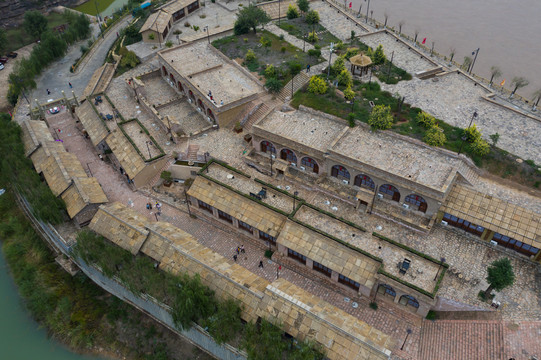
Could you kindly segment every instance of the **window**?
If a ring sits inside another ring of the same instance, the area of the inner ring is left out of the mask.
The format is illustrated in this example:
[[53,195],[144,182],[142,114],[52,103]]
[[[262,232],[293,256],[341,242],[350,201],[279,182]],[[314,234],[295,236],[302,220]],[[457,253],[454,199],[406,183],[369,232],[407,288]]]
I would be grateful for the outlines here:
[[198,9],[199,7],[199,1],[196,1],[192,3],[187,6],[188,12],[188,14]]
[[319,173],[319,167],[316,161],[309,157],[305,157],[301,159],[301,165],[307,168],[311,168],[314,173]]
[[313,269],[329,277],[331,277],[332,273],[332,270],[329,268],[319,263],[314,261],[313,264]]
[[341,274],[339,274],[338,282],[343,284],[357,291],[360,289],[360,284],[349,278]]
[[378,293],[386,295],[388,295],[394,298],[396,295],[396,293],[394,289],[390,286],[386,284],[380,284],[378,287]]
[[444,213],[443,219],[449,223],[449,225],[462,229],[467,232],[471,233],[478,236],[481,236],[485,229],[484,227],[477,225],[463,219],[461,219],[446,213]]
[[290,249],[288,249],[288,257],[292,258],[304,264],[306,264],[306,257],[303,255],[297,252]]
[[183,16],[184,18],[185,12],[184,14],[184,9],[182,9],[178,11],[173,14],[173,20],[176,21],[182,18]]
[[233,223],[233,219],[232,216],[220,210],[218,210],[218,216],[219,218],[224,220],[230,223]]
[[260,239],[262,239],[268,241],[274,245],[276,245],[276,238],[260,230],[259,231],[259,235]]
[[261,152],[265,153],[270,152],[273,154],[276,154],[276,150],[274,145],[268,141],[262,141],[260,145],[261,151]]
[[407,306],[411,306],[417,308],[419,307],[419,304],[417,300],[413,297],[409,295],[404,295],[400,298],[399,303],[402,305]]
[[238,221],[238,226],[239,228],[244,230],[250,233],[254,232],[253,231],[253,227],[250,225],[246,223],[239,220]]
[[191,176],[197,176],[197,171],[190,171]]
[[284,148],[283,150],[282,148],[280,155],[281,159],[285,160],[291,163],[297,163],[297,158],[293,151],[286,148]]
[[521,242],[507,236],[503,235],[499,233],[495,233],[492,239],[498,243],[498,244],[507,248],[510,248],[518,252],[527,256],[536,255],[539,251],[539,249],[530,245]]
[[198,200],[198,202],[199,208],[203,209],[207,211],[212,214],[213,214],[213,207],[206,203],[200,200]]
[[368,176],[363,174],[360,174],[356,176],[354,184],[357,186],[361,187],[365,187],[370,189],[374,189],[375,188],[375,184],[372,179]]
[[350,178],[350,175],[348,171],[345,167],[338,165],[334,165],[331,170],[331,176],[339,178],[343,178],[347,180],[351,179]]

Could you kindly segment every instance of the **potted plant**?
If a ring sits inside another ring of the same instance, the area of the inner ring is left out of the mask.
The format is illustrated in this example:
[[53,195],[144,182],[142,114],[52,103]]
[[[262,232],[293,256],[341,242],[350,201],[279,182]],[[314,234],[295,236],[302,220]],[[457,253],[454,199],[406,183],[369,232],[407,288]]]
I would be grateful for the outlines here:
[[238,120],[235,124],[234,129],[235,132],[237,133],[241,133],[243,130],[242,126]]
[[173,181],[171,172],[169,171],[163,171],[160,176],[164,181],[163,185],[166,187],[170,187]]

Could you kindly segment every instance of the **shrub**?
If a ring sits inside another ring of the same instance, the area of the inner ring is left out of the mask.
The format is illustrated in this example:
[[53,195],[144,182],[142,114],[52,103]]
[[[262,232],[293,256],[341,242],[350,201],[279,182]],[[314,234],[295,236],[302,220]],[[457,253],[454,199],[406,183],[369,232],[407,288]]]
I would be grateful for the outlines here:
[[426,318],[428,320],[432,320],[432,321],[436,319],[436,312],[432,310],[431,310],[427,313]]
[[283,54],[284,53],[286,52],[286,47],[284,46],[282,46],[280,50]]
[[129,51],[124,47],[121,49],[126,49],[125,53],[122,57],[121,61],[120,62],[120,66],[128,68],[133,68],[137,66],[140,62],[136,55],[133,51]]
[[170,41],[166,41],[165,45],[167,48],[171,48],[173,45],[174,44]]
[[315,94],[324,94],[327,92],[328,88],[326,82],[321,78],[317,76],[312,76],[309,82],[308,91]]
[[374,310],[377,310],[378,308],[378,304],[374,301],[373,301],[369,303],[369,307]]
[[191,26],[190,23],[186,21],[184,24],[185,27],[190,27]]
[[154,33],[150,33],[148,36],[149,41],[150,40],[154,40],[155,38],[155,34]]
[[445,143],[447,139],[446,140],[446,136],[441,130],[441,128],[436,125],[432,127],[427,131],[423,140],[428,144],[432,146],[443,146]]
[[305,22],[311,25],[314,25],[319,23],[320,19],[319,13],[315,10],[312,10],[308,12],[305,17]]
[[275,66],[271,64],[270,64],[265,68],[264,73],[264,74],[267,79],[272,78],[276,78],[277,72]]
[[265,84],[270,93],[276,93],[280,91],[282,87],[282,82],[275,78],[269,78],[268,80],[267,78],[266,84]]
[[321,45],[317,44],[315,44],[314,47],[314,49],[319,50],[321,50]]
[[417,115],[417,122],[426,128],[429,129],[436,125],[436,123],[435,118],[431,115],[423,111]]
[[161,175],[160,173],[160,178],[161,178],[167,182],[171,182],[172,180],[172,173],[169,171],[162,171]]
[[283,41],[285,38],[284,34],[280,34],[279,39]]
[[383,48],[384,47],[380,44],[373,53],[372,60],[375,66],[376,65],[380,65],[385,63],[386,59]]
[[487,155],[490,151],[490,145],[484,140],[482,138],[478,138],[470,145],[471,149],[474,153],[478,155],[483,156]]
[[298,9],[295,5],[291,4],[290,4],[287,11],[287,19],[294,19],[299,17],[299,13]]
[[291,75],[294,76],[301,72],[302,68],[302,64],[296,61],[290,61],[288,64],[289,70]]
[[206,17],[206,15],[205,14],[201,14],[199,17],[202,19],[205,19]]
[[339,41],[335,44],[334,49],[338,50],[342,50],[343,49],[345,45],[344,45],[342,40]]
[[192,25],[194,26],[192,27],[195,32],[196,30],[196,32],[200,30],[200,27],[196,25]]
[[256,60],[257,59],[255,54],[253,50],[249,49],[246,54],[245,56],[245,60],[248,62],[252,62]]
[[262,46],[266,48],[270,47],[272,45],[272,41],[269,37],[265,36],[261,36],[260,41],[259,41]]
[[466,138],[466,139],[469,143],[473,143],[479,139],[481,138],[481,134],[477,128],[476,129],[476,124],[473,124],[473,125],[465,129],[464,128],[463,134]]
[[177,30],[174,31],[173,34],[178,35],[182,34],[182,31],[177,29]]
[[351,85],[351,84],[347,86],[347,87],[344,91],[344,97],[347,99],[345,100],[351,101],[353,100],[355,96],[355,92],[352,90]]
[[309,49],[311,50],[307,50],[309,51],[307,52],[309,56],[319,58],[321,55],[321,50],[317,49]]
[[313,32],[308,33],[308,35],[307,40],[312,43],[314,43],[318,41],[319,40],[317,35],[314,30]]
[[494,133],[496,134],[492,134],[489,136],[492,142],[492,145],[495,147],[496,146],[498,141],[499,141],[500,135],[499,133]]
[[345,58],[349,60],[352,57],[356,55],[360,52],[359,48],[348,48],[345,55]]
[[380,105],[376,105],[372,110],[371,114],[369,116],[368,123],[371,127],[371,128],[376,130],[378,129],[383,130],[391,128],[393,123],[393,117],[391,113],[391,109],[390,106]]
[[336,75],[340,74],[344,69],[345,71],[345,60],[344,58],[340,56],[335,61],[331,66],[331,70],[332,74],[336,76]]
[[337,78],[339,84],[345,86],[351,86],[353,82],[352,81],[352,76],[347,69],[344,68],[340,73]]

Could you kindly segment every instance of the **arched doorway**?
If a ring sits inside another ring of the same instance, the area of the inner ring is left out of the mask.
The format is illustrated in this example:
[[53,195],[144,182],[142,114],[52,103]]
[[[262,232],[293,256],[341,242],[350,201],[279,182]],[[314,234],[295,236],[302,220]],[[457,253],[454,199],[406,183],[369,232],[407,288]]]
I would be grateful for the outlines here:
[[183,91],[184,91],[183,87],[180,81],[178,81],[178,90],[182,92]]
[[280,158],[287,161],[291,163],[297,163],[297,158],[293,151],[289,149],[285,148],[281,150],[280,154]]
[[202,99],[198,99],[197,102],[198,107],[202,109],[203,111],[205,108],[205,107],[202,101],[200,100]]
[[193,93],[190,89],[189,92],[189,98],[193,101],[195,101],[195,98]]
[[410,306],[416,308],[420,307],[418,302],[413,296],[407,295],[402,295],[399,300],[399,303],[407,307]]
[[211,109],[209,108],[207,111],[207,115],[211,120],[211,121],[215,123],[216,121],[213,113]]
[[175,84],[176,80],[173,74],[171,72],[170,76],[170,80],[171,80],[173,84]]
[[276,154],[276,149],[274,145],[270,142],[265,140],[261,142],[260,146],[261,152],[265,153],[270,152],[274,154]]
[[344,167],[340,165],[334,165],[331,170],[331,176],[341,179],[344,179],[349,181],[350,177],[350,174],[348,170]]
[[168,74],[167,70],[166,70],[165,66],[162,66],[162,71],[164,76],[167,76]]
[[393,186],[389,184],[384,184],[379,187],[379,193],[382,194],[387,197],[392,199],[394,201],[399,202],[400,200],[400,194],[398,190]]
[[391,297],[393,300],[396,296],[396,291],[390,286],[386,284],[379,284],[377,291],[378,294],[380,294]]
[[301,159],[301,165],[305,167],[305,168],[309,168],[312,169],[313,173],[319,174],[319,166],[315,160],[309,157],[305,157]]
[[411,195],[407,195],[404,202],[409,204],[416,210],[426,213],[427,209],[427,204],[425,200],[421,196],[414,194],[409,194]]
[[367,188],[372,190],[375,189],[375,184],[372,179],[368,176],[363,174],[360,174],[356,176],[354,181],[354,185],[361,187]]

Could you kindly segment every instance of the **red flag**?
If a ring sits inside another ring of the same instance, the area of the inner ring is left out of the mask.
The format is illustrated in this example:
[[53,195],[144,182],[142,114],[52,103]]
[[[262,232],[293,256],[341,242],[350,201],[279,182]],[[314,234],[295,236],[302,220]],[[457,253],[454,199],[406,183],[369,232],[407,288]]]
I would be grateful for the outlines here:
[[506,81],[505,77],[502,82],[501,81],[500,86],[502,86],[503,87]]
[[425,44],[426,42],[426,38],[424,38],[422,42],[422,44]]
[[352,2],[349,3],[349,8],[352,8]]

